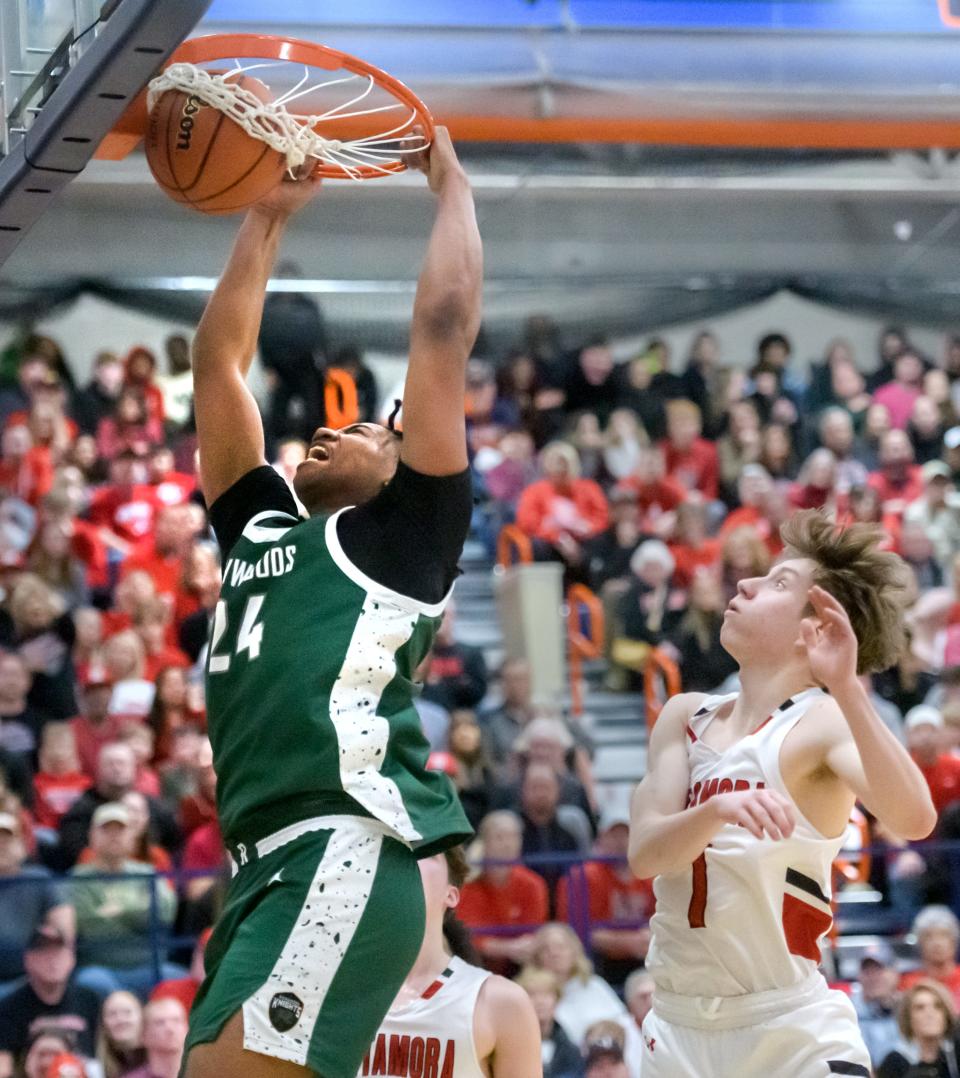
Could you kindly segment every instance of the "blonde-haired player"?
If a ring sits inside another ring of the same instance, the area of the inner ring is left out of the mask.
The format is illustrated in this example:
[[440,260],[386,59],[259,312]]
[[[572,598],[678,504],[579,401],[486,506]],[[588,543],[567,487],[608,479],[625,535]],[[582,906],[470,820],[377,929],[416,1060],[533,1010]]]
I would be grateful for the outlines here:
[[639,877],[654,876],[657,905],[647,966],[656,982],[652,1009],[644,1021],[643,1078],[728,1078],[818,1078],[832,1074],[870,1076],[870,1061],[849,999],[828,989],[819,971],[819,941],[831,926],[831,866],[857,799],[892,832],[910,840],[927,837],[937,820],[924,777],[872,708],[856,675],[892,665],[903,645],[904,565],[896,555],[878,550],[876,530],[858,524],[840,532],[820,512],[797,514],[782,530],[787,553],[764,577],[742,580],[724,616],[720,642],[740,664],[741,692],[720,698],[687,693],[670,699],[653,730],[648,773],[634,795],[629,862]]

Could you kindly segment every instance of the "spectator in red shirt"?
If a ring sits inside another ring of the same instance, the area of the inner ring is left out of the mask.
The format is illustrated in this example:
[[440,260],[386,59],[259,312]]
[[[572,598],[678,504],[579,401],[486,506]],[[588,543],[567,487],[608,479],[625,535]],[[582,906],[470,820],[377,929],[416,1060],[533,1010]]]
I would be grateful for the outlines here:
[[29,428],[24,422],[7,427],[3,432],[0,446],[0,493],[20,498],[35,507],[52,486],[54,477],[53,461],[47,447],[35,447]]
[[633,472],[618,483],[618,489],[625,488],[635,493],[640,514],[639,527],[644,534],[667,538],[673,531],[676,519],[675,512],[687,497],[687,490],[673,479],[666,476],[666,466],[662,450],[655,447],[640,447],[637,452],[637,459]]
[[216,776],[213,765],[213,754],[209,739],[205,739],[198,755],[197,768],[197,791],[183,798],[179,806],[179,823],[184,836],[189,836],[199,827],[217,819],[215,796],[216,788]]
[[227,857],[218,820],[214,819],[194,829],[186,842],[181,867],[185,873],[203,873],[191,876],[184,882],[184,894],[187,901],[196,905],[213,889],[227,861]]
[[716,446],[701,437],[702,422],[699,408],[688,400],[672,400],[667,403],[667,437],[662,446],[668,476],[686,490],[698,490],[708,501],[718,498],[719,468]]
[[[622,984],[627,976],[646,956],[650,940],[648,922],[654,911],[654,898],[651,880],[640,880],[634,876],[626,861],[629,837],[629,813],[609,810],[601,820],[594,852],[599,856],[617,861],[591,861],[576,867],[559,883],[557,895],[557,918],[576,926],[588,918],[591,926],[590,937],[598,972],[614,985]],[[623,927],[609,924],[624,921]]]
[[773,487],[772,478],[761,464],[752,463],[743,467],[737,482],[737,493],[738,507],[730,511],[724,519],[719,532],[720,536],[724,537],[737,528],[747,526],[756,529],[764,518],[764,504]]
[[956,960],[958,943],[960,939],[960,922],[949,907],[942,905],[929,905],[916,916],[911,930],[916,939],[921,968],[906,972],[900,979],[900,990],[904,992],[919,981],[931,979],[943,985],[951,994],[955,1007],[960,1008],[960,967]]
[[150,350],[143,346],[134,346],[124,359],[125,369],[125,385],[140,392],[146,404],[148,414],[150,419],[162,425],[165,418],[165,408],[162,390],[155,382],[156,358]]
[[668,546],[675,563],[673,582],[676,587],[687,588],[692,582],[697,570],[715,567],[719,561],[721,549],[721,539],[707,537],[707,508],[703,501],[690,499],[677,508],[676,525],[673,541]]
[[552,442],[541,452],[541,467],[545,477],[526,488],[519,499],[516,522],[519,528],[534,540],[534,549],[537,557],[546,560],[557,558],[563,561],[571,572],[580,571],[583,558],[582,543],[603,531],[608,526],[609,512],[604,493],[597,482],[579,477],[579,459],[575,449],[565,442]]
[[146,483],[147,473],[146,465],[140,454],[129,449],[122,452],[109,463],[109,482],[94,491],[88,512],[89,521],[96,526],[107,529],[121,539],[130,542],[139,542],[152,531],[157,504],[155,488]]
[[83,792],[92,785],[92,778],[81,770],[73,730],[70,724],[65,722],[50,722],[43,728],[39,753],[40,769],[34,777],[34,819],[38,827],[57,829],[61,819]]
[[164,445],[158,445],[152,451],[148,459],[148,483],[156,489],[156,498],[159,505],[174,505],[187,501],[196,488],[196,480],[194,476],[175,470],[175,460],[173,452]]
[[193,950],[189,972],[186,977],[161,981],[152,990],[149,998],[151,1002],[160,999],[171,998],[179,1000],[189,1014],[200,985],[204,978],[204,952],[212,932],[212,928],[207,928],[201,933]]
[[792,485],[789,496],[791,507],[796,510],[825,508],[832,501],[837,481],[837,463],[833,453],[829,449],[821,448],[815,450],[807,457],[802,466],[796,483]]
[[955,757],[943,751],[944,737],[944,720],[940,710],[931,706],[921,704],[911,709],[905,717],[904,724],[907,747],[913,759],[924,775],[930,789],[932,799],[939,815],[950,805],[960,799],[960,757]]
[[179,648],[168,644],[169,628],[172,622],[170,605],[158,598],[141,605],[134,618],[134,627],[144,646],[145,654],[144,678],[149,681],[156,682],[158,675],[163,669],[176,666],[185,668],[191,665],[189,657]]
[[880,494],[883,512],[901,516],[906,506],[924,494],[924,483],[920,467],[914,463],[914,450],[908,436],[903,430],[893,429],[888,431],[881,437],[879,445],[879,468],[870,475],[867,483]]
[[96,434],[97,455],[110,462],[123,452],[132,452],[141,457],[163,440],[162,422],[150,416],[141,390],[128,386],[119,395],[113,415],[99,421]]
[[70,720],[80,767],[83,773],[91,777],[95,776],[101,749],[106,744],[117,740],[124,722],[121,716],[110,715],[109,709],[113,688],[113,680],[104,663],[96,662],[89,666],[79,694],[80,714]]
[[[488,968],[506,974],[527,962],[532,953],[533,931],[548,920],[548,887],[542,877],[520,864],[484,864],[479,875],[465,883],[462,889],[458,917],[473,930],[473,942],[483,956]],[[522,824],[515,812],[497,811],[487,815],[480,824],[479,832],[483,845],[483,862],[517,862],[521,856],[522,840]],[[509,928],[510,934],[485,936],[481,930],[489,927]]]
[[196,535],[193,514],[185,503],[161,508],[155,516],[153,536],[145,539],[136,546],[124,563],[122,570],[122,577],[136,570],[145,570],[153,581],[158,595],[174,605],[181,577],[183,561]]
[[156,588],[152,578],[145,569],[135,569],[128,572],[121,578],[114,591],[114,603],[112,608],[103,614],[103,636],[105,640],[120,632],[132,629],[134,625],[134,619],[142,607],[156,599]]

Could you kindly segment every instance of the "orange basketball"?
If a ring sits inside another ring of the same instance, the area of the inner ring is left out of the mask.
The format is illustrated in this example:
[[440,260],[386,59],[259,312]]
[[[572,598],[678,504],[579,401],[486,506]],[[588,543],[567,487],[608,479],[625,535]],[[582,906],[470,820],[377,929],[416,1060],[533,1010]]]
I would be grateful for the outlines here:
[[[247,208],[271,191],[282,180],[286,166],[286,158],[265,142],[251,135],[222,111],[205,103],[194,95],[170,89],[161,95],[151,111],[145,141],[146,157],[153,176],[162,189],[175,201],[208,214],[228,214]],[[240,75],[236,83],[265,102],[271,99],[267,86],[255,78]]]

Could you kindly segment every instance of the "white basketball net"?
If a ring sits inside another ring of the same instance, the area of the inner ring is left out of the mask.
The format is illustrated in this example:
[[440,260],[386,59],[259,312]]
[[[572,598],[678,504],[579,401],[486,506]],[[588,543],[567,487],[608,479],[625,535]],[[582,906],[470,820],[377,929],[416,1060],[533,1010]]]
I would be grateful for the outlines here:
[[[190,63],[175,63],[150,82],[148,90],[148,109],[152,110],[159,97],[169,90],[178,90],[194,96],[227,115],[252,136],[265,142],[285,156],[291,174],[310,158],[338,167],[350,178],[360,179],[359,167],[367,167],[388,176],[393,171],[385,165],[421,151],[429,144],[425,137],[409,132],[417,114],[412,108],[401,125],[367,137],[350,140],[326,139],[315,130],[316,126],[326,120],[338,120],[409,107],[400,101],[371,108],[348,111],[365,100],[376,84],[372,76],[361,76],[350,73],[343,77],[306,86],[312,76],[306,66],[301,80],[287,92],[272,102],[263,102],[254,94],[231,80],[256,68],[278,66],[279,62],[264,62],[236,68],[225,75],[211,73]],[[358,79],[365,83],[364,89],[351,99],[316,115],[291,113],[286,106],[320,87],[324,88]]]

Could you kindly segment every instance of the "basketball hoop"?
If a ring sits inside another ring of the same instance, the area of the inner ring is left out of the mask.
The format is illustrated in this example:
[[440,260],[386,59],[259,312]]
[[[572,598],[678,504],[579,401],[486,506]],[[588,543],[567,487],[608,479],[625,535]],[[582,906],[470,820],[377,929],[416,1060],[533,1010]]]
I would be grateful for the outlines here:
[[[351,55],[304,40],[253,34],[208,35],[186,41],[173,55],[162,73],[149,84],[147,109],[167,90],[180,90],[223,112],[248,132],[285,156],[291,172],[312,158],[317,162],[314,174],[325,178],[363,180],[377,178],[405,170],[408,159],[430,145],[435,127],[425,104],[403,83],[373,65]],[[278,92],[266,103],[237,83],[238,77],[254,70]]]

